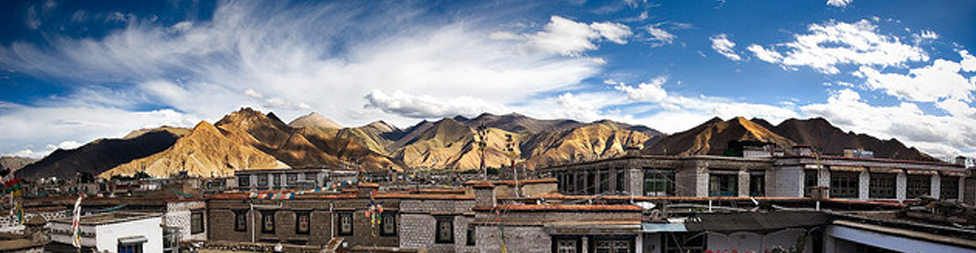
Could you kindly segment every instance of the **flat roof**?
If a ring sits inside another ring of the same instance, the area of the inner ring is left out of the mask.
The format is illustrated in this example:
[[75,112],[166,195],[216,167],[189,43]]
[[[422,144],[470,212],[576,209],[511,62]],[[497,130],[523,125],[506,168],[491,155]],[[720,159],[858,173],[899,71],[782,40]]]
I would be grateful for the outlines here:
[[[85,225],[101,225],[118,223],[139,220],[158,217],[162,217],[162,214],[156,213],[125,212],[110,212],[108,213],[94,214],[80,217],[80,224]],[[58,219],[51,222],[66,223],[72,223],[72,217],[67,217],[66,218]]]

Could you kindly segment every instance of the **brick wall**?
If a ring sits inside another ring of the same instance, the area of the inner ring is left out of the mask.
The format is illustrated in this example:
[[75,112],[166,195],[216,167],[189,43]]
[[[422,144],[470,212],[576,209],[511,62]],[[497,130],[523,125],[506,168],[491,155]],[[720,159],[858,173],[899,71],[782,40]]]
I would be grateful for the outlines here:
[[[543,253],[547,253],[551,252],[551,237],[545,232],[543,227],[539,226],[531,226],[519,227],[512,226],[504,228],[505,245],[508,252]],[[502,238],[501,229],[497,226],[480,226],[476,228],[476,241],[477,247],[482,252],[501,252]]]

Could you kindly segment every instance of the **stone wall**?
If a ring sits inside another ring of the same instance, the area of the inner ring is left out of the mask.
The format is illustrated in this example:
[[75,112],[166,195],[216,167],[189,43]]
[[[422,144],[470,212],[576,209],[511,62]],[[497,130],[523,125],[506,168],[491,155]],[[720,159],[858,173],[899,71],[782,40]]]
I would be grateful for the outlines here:
[[[16,214],[8,211],[3,211],[0,216],[0,232],[4,232],[21,233],[23,230],[23,226],[20,226]],[[30,219],[35,216],[40,215],[49,221],[68,217],[70,210],[64,209],[60,209],[56,210],[34,211],[29,210],[25,211],[25,221]]]
[[[551,236],[547,234],[542,226],[509,226],[504,228],[504,243],[508,252],[543,253],[547,253],[551,252]],[[476,228],[476,247],[482,252],[501,252],[502,240],[502,234],[499,226],[480,226]]]
[[204,232],[196,234],[191,234],[191,213],[194,211],[198,211],[203,212],[206,205],[204,201],[187,201],[183,202],[171,202],[167,203],[166,212],[163,218],[163,225],[173,227],[179,228],[179,237],[183,240],[206,240],[206,215],[204,215]]

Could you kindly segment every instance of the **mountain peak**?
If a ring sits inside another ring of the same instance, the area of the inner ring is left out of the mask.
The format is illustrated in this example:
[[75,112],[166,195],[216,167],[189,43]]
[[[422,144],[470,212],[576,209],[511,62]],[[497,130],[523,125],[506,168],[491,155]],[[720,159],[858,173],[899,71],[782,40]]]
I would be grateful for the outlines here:
[[289,126],[297,128],[308,127],[318,127],[338,129],[344,128],[341,125],[316,112],[312,112],[308,114],[295,119],[288,124]]

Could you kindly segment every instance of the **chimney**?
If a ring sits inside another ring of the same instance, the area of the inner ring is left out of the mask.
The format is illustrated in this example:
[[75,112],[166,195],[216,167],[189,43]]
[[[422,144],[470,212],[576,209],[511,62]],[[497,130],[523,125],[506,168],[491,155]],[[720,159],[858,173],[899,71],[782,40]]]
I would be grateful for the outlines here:
[[801,145],[797,145],[792,148],[792,154],[796,156],[810,156],[813,154],[811,146]]
[[485,181],[474,183],[473,188],[475,200],[475,206],[486,207],[495,207],[497,204],[496,194],[495,191],[495,187],[492,183]]
[[964,166],[965,168],[966,164],[967,157],[963,156],[957,156],[955,159],[955,164],[957,165]]

